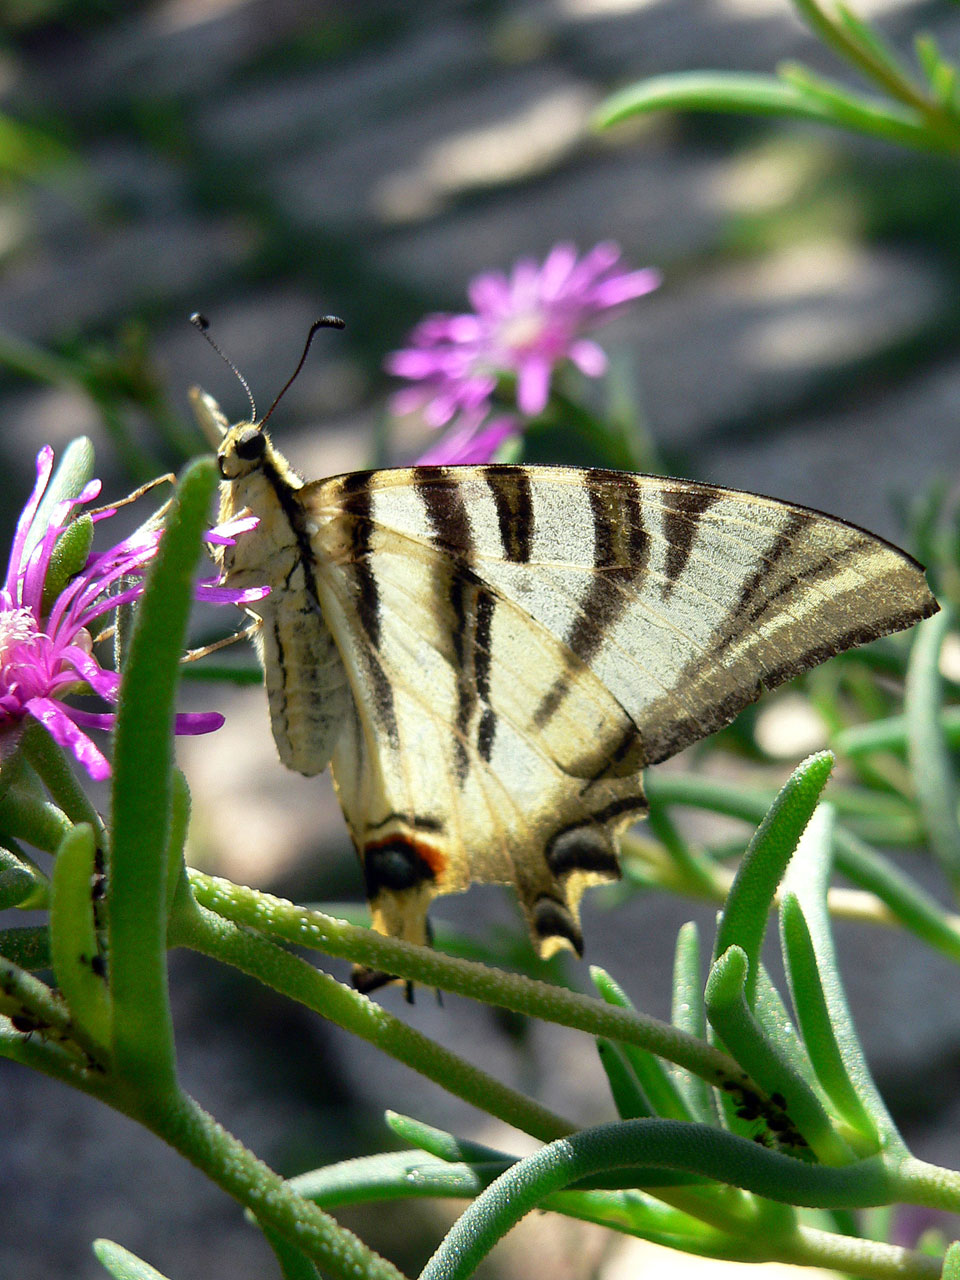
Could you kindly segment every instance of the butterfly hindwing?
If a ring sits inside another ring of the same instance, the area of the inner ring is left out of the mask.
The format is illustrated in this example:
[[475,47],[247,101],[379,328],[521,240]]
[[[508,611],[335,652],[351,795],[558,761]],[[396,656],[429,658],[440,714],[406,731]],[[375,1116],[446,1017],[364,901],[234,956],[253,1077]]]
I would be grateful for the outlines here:
[[[610,693],[585,665],[550,725],[534,727],[543,692],[542,672],[568,663],[561,642],[522,608],[491,587],[464,551],[443,546],[417,483],[385,490],[399,507],[391,516],[384,512],[376,475],[359,498],[350,492],[351,479],[313,486],[305,499],[318,526],[318,585],[324,613],[340,645],[358,711],[337,745],[332,763],[338,794],[362,859],[376,922],[387,931],[422,942],[426,907],[434,895],[465,888],[476,880],[515,884],[534,935],[546,953],[566,943],[580,950],[579,901],[585,886],[618,876],[614,832],[645,809],[636,761],[629,774],[607,779],[606,761],[636,730]],[[411,496],[427,519],[418,529],[411,524]],[[325,552],[351,544],[353,560]],[[376,596],[370,599],[369,566],[375,566]]]

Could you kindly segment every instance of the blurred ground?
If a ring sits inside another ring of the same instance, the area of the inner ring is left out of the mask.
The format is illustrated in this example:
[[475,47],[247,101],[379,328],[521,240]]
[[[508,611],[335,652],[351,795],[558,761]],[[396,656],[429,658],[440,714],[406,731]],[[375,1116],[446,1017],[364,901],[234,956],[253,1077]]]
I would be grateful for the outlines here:
[[[597,138],[589,113],[610,89],[655,72],[704,67],[765,70],[785,56],[835,71],[780,0],[169,0],[145,5],[62,5],[57,0],[19,0],[5,6],[0,105],[68,147],[72,161],[0,187],[0,465],[8,526],[32,478],[39,443],[93,435],[109,493],[121,491],[131,466],[157,470],[173,457],[188,386],[202,382],[235,416],[246,411],[240,387],[185,322],[198,308],[267,404],[293,365],[314,315],[335,310],[346,317],[346,335],[325,334],[287,397],[276,434],[293,462],[313,477],[365,464],[383,417],[385,354],[424,310],[462,307],[466,280],[477,270],[544,253],[555,241],[616,238],[633,265],[658,265],[664,288],[607,329],[608,345],[630,363],[649,429],[675,471],[832,510],[894,539],[904,536],[897,510],[936,480],[951,481],[960,447],[959,181],[953,166],[807,128],[728,119],[656,119]],[[111,1236],[178,1280],[255,1280],[274,1264],[234,1206],[152,1139],[94,1104],[0,1062],[0,1279],[103,1274],[89,1253],[89,1240]],[[177,956],[172,974],[189,1088],[236,1133],[287,1174],[382,1143],[385,1105],[473,1135],[511,1143],[439,1090],[317,1022],[193,960]],[[194,793],[193,861],[300,899],[358,893],[359,879],[328,784],[287,775],[277,763],[260,690],[192,694],[228,711],[228,728],[180,753]],[[919,1152],[955,1166],[960,990],[955,969],[909,942],[864,927],[840,929],[848,979],[869,1053]],[[592,1047],[583,1037],[518,1027],[493,1012],[426,995],[410,1010],[389,991],[383,1001],[417,1025],[580,1121],[612,1115]],[[693,914],[709,927],[711,913],[663,897],[585,913],[589,958],[613,969],[635,1000],[663,1016],[676,926]],[[148,336],[160,385],[182,414],[166,435],[132,412],[138,456],[112,432],[63,365],[40,368],[27,341],[91,368]],[[485,1274],[612,1280],[653,1264],[600,1234],[539,1217],[514,1235]],[[430,1252],[443,1217],[424,1205],[349,1218],[410,1270]],[[934,30],[948,54],[960,38],[960,11],[947,3],[858,0],[906,48],[916,21]],[[473,928],[513,920],[509,904],[495,891],[476,891],[439,914]]]

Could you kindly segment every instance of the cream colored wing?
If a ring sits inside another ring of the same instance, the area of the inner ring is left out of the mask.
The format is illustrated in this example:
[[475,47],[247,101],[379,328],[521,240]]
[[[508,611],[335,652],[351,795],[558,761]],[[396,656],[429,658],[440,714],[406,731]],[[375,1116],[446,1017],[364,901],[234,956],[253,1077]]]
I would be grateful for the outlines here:
[[585,886],[617,877],[616,834],[645,809],[639,771],[727,723],[761,692],[843,649],[908,625],[937,609],[918,564],[889,544],[820,513],[755,496],[688,482],[604,471],[490,466],[386,471],[335,478],[300,490],[311,534],[320,603],[346,669],[354,704],[334,753],[333,768],[341,803],[362,861],[377,927],[420,942],[431,897],[480,881],[513,882],[542,953],[581,945],[577,908]]

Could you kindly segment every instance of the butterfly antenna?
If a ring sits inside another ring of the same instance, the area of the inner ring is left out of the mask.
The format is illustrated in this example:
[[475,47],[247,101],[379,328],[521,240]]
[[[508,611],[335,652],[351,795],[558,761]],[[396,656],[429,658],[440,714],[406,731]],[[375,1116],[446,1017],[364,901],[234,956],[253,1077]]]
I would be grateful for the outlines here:
[[245,391],[251,407],[251,422],[257,422],[257,412],[254,397],[246,380],[235,364],[223,351],[209,333],[209,322],[206,317],[199,312],[195,312],[190,317],[190,322],[202,335],[214,350],[231,369],[243,387]]
[[322,328],[345,329],[345,323],[341,318],[333,315],[325,315],[313,322],[308,333],[302,354],[296,368],[276,397],[261,421],[260,426],[266,423],[282,398],[299,374],[305,362],[314,337],[318,330]]

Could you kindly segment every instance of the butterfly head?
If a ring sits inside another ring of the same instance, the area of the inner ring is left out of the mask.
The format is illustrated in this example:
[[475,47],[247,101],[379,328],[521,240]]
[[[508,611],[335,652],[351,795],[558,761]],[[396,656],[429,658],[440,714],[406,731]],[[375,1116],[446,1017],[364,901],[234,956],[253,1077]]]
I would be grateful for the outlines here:
[[218,467],[222,478],[227,481],[240,479],[263,467],[265,462],[271,458],[272,449],[269,437],[262,424],[244,421],[228,428],[220,442],[217,451]]

